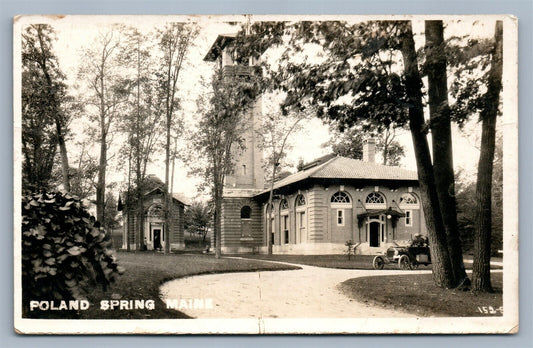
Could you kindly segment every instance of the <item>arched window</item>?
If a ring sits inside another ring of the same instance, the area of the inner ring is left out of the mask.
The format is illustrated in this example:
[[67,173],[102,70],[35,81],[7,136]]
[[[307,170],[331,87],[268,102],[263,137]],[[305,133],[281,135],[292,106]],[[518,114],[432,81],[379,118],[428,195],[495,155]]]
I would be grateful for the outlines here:
[[418,209],[420,206],[419,201],[415,195],[411,193],[404,193],[401,197],[399,202],[400,208],[405,209]]
[[373,209],[385,209],[386,207],[386,203],[385,198],[381,193],[377,192],[372,192],[366,197],[365,204],[366,208]]
[[366,201],[364,201],[368,204],[385,204],[384,196],[377,192],[372,192],[366,197]]
[[351,203],[350,197],[345,192],[339,191],[332,195],[331,199],[331,203]]
[[250,219],[251,217],[251,210],[250,206],[243,206],[241,209],[241,219]]
[[418,201],[416,197],[410,193],[404,193],[400,199],[400,203],[408,205],[414,205],[418,204]]
[[280,203],[280,210],[287,210],[289,209],[289,205],[287,200],[286,199],[282,199]]
[[298,207],[305,206],[306,204],[305,196],[301,195],[298,195],[296,199],[296,206]]
[[352,209],[352,201],[350,197],[346,192],[342,191],[338,191],[331,196],[330,202],[331,208],[337,209],[336,213],[337,219],[337,226],[344,226],[345,214],[345,209]]

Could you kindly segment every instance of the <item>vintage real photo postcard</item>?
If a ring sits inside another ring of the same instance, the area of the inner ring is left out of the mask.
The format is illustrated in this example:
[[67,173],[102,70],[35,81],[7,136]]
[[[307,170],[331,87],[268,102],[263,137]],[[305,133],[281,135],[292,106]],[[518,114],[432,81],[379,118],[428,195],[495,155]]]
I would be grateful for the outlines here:
[[24,334],[141,334],[518,333],[518,195],[517,18],[503,15],[465,16],[257,16],[21,16],[14,18],[14,268],[14,330]]

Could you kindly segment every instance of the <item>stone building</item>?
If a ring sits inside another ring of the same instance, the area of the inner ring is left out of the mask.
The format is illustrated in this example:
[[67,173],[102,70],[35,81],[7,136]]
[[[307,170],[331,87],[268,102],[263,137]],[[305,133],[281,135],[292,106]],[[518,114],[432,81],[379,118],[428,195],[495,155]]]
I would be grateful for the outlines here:
[[[341,253],[346,250],[345,243],[350,240],[357,245],[356,252],[364,254],[373,254],[379,251],[383,251],[394,242],[412,239],[415,234],[425,234],[425,225],[418,192],[418,183],[416,173],[396,167],[385,166],[374,163],[371,154],[368,162],[342,157],[333,157],[324,161],[316,161],[307,166],[303,170],[276,182],[274,186],[275,196],[272,207],[267,208],[268,189],[252,198],[261,206],[263,231],[268,227],[273,236],[273,253],[296,254],[328,254]],[[375,151],[374,143],[366,146],[367,151]],[[262,236],[266,240],[266,232]]]
[[[300,171],[276,182],[274,186],[274,199],[272,207],[267,207],[269,190],[265,188],[264,173],[262,165],[263,155],[258,146],[256,136],[262,115],[262,101],[260,97],[248,115],[251,127],[243,134],[246,150],[235,153],[235,167],[231,175],[226,176],[222,209],[221,247],[223,253],[267,252],[267,234],[272,233],[273,253],[300,254],[324,254],[341,253],[346,250],[345,243],[350,240],[357,244],[356,253],[371,254],[384,250],[395,241],[411,239],[416,234],[426,234],[423,213],[418,192],[417,173],[396,167],[385,166],[375,163],[376,145],[374,139],[368,139],[363,146],[363,161],[333,156],[319,159],[307,165]],[[216,62],[224,71],[227,76],[250,73],[255,61],[236,62],[232,57],[230,48],[234,35],[219,35],[204,60]]]
[[[143,192],[143,207],[142,230],[144,243],[148,250],[160,250],[164,248],[165,242],[164,209],[164,201],[165,197],[164,190],[165,185],[161,180],[154,175],[148,175],[145,181]],[[127,194],[124,194],[125,202],[123,210],[124,223],[123,228],[123,242],[122,249],[128,249],[127,243],[129,243],[130,250],[136,250],[140,244],[140,231],[138,227],[141,222],[138,212],[138,206],[135,202],[136,198],[133,193],[129,199]],[[174,193],[172,199],[171,210],[170,215],[172,220],[170,238],[170,243],[171,249],[184,249],[184,209],[188,201],[182,194]]]

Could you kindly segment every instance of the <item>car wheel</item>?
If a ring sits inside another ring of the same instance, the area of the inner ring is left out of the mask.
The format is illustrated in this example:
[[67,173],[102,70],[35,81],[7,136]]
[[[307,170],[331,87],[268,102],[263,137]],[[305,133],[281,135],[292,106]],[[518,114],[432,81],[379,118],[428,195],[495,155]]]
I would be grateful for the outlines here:
[[403,255],[399,258],[398,263],[399,269],[404,270],[409,270],[410,268],[410,263],[409,258],[407,255]]
[[373,260],[373,265],[374,269],[379,270],[383,269],[385,264],[384,259],[380,256],[376,256]]

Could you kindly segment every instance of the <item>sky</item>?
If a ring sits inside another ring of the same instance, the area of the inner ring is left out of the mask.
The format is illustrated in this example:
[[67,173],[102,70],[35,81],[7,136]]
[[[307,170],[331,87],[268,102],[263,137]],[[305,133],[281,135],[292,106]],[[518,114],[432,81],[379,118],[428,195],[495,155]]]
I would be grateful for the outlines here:
[[[91,46],[99,33],[105,32],[113,22],[121,22],[135,26],[143,32],[149,32],[166,21],[181,20],[196,20],[200,28],[200,33],[189,53],[187,64],[180,78],[180,97],[182,101],[182,108],[179,112],[184,117],[185,127],[194,127],[199,117],[196,110],[196,98],[203,90],[200,80],[208,81],[213,73],[213,64],[202,60],[218,35],[236,32],[238,27],[228,24],[227,20],[245,21],[244,16],[187,17],[181,16],[126,16],[120,17],[68,16],[63,18],[45,18],[54,28],[57,34],[57,40],[53,45],[61,67],[71,86],[84,85],[78,78],[78,70],[84,63],[81,57],[83,49]],[[287,157],[287,161],[296,165],[301,158],[306,162],[330,152],[329,148],[323,146],[329,139],[328,127],[318,119],[312,119],[304,124],[303,129],[289,138],[292,148]],[[472,179],[476,171],[479,154],[478,148],[480,127],[475,120],[467,124],[464,131],[453,126],[454,161],[456,168],[461,168],[468,178]],[[469,35],[473,38],[488,37],[493,36],[494,20],[481,21],[467,17],[463,21],[446,23],[445,38],[454,35]],[[174,192],[181,192],[191,199],[197,196],[197,185],[201,183],[201,179],[190,175],[185,164],[177,162],[174,183]],[[397,133],[398,141],[405,147],[406,155],[401,162],[401,166],[407,169],[416,170],[416,164],[409,130],[401,130]],[[86,131],[88,119],[72,122],[73,137],[67,144],[72,159],[78,149],[74,141],[88,136]],[[107,181],[125,182],[127,172],[112,159]],[[157,156],[149,166],[148,172],[164,179],[164,156]],[[412,24],[417,48],[422,47],[424,40],[423,33],[424,21],[415,19]],[[118,136],[111,151],[116,151],[122,140]],[[184,151],[191,151],[187,143],[182,142],[179,147]]]

